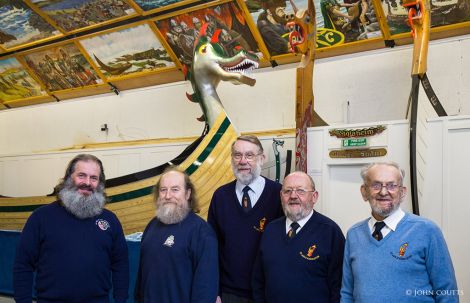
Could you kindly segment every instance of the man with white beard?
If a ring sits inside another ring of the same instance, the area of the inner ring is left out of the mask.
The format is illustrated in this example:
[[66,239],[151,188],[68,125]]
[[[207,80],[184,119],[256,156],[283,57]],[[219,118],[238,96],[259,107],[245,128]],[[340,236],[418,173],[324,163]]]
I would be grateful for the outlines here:
[[196,214],[198,207],[194,186],[188,176],[174,167],[170,167],[161,176],[154,189],[156,208],[156,215],[147,226],[142,237],[140,261],[135,290],[135,303],[212,303],[216,301],[218,285],[217,240],[213,230],[205,221]]
[[252,302],[251,278],[253,265],[257,252],[260,239],[266,225],[273,220],[283,215],[279,195],[282,185],[259,175],[265,159],[262,146],[258,138],[254,136],[246,135],[238,137],[232,145],[231,162],[233,173],[237,179],[218,188],[213,195],[208,214],[208,221],[215,230],[219,243],[219,255],[220,279],[219,294],[223,303],[248,303]]
[[14,296],[17,303],[32,303],[33,273],[36,272],[35,285],[38,303],[57,302],[98,303],[108,303],[110,290],[113,289],[115,303],[125,303],[128,297],[129,267],[127,247],[120,222],[111,211],[104,209],[106,198],[104,191],[105,177],[102,162],[93,155],[83,154],[77,156],[69,163],[64,177],[55,190],[58,200],[48,205],[40,207],[31,214],[23,230],[17,249],[14,267]]

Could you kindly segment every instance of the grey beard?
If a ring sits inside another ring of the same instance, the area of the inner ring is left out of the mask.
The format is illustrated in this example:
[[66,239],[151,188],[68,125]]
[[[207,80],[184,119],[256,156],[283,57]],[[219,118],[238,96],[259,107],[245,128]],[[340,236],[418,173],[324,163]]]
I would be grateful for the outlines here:
[[90,195],[83,195],[79,193],[74,185],[67,181],[64,187],[58,194],[58,196],[62,202],[63,205],[66,209],[68,211],[76,217],[80,219],[84,219],[93,217],[102,213],[106,200],[103,190],[99,187]]
[[400,204],[396,204],[389,210],[383,210],[379,207],[376,207],[372,206],[372,213],[378,215],[383,218],[386,218],[400,206]]
[[172,203],[163,204],[160,200],[157,204],[158,206],[156,212],[156,216],[162,223],[167,224],[175,224],[183,221],[191,210],[188,206],[182,206]]
[[238,169],[236,165],[232,164],[232,169],[234,173],[235,176],[239,182],[245,185],[248,185],[254,181],[261,173],[261,165],[258,163],[257,163],[250,174],[246,175],[239,173],[238,174]]
[[297,212],[294,212],[288,209],[290,208],[284,204],[282,204],[282,206],[285,216],[289,218],[291,220],[295,222],[299,221],[308,216],[312,209],[313,209],[313,205],[307,205],[307,207],[305,208],[301,208],[301,210]]

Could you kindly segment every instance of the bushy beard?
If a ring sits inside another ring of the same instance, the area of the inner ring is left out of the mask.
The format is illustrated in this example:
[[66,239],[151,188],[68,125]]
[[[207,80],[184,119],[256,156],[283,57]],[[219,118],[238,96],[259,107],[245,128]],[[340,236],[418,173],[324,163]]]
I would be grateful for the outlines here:
[[188,203],[183,203],[186,205],[181,205],[173,202],[163,201],[159,199],[157,203],[156,217],[164,224],[175,224],[183,221],[191,210]]
[[104,193],[104,187],[101,183],[90,195],[84,195],[78,192],[79,187],[74,184],[70,178],[65,183],[63,188],[58,194],[58,196],[62,202],[62,204],[66,209],[68,211],[76,217],[80,219],[84,219],[93,217],[102,213],[106,200]]
[[239,182],[245,185],[248,185],[254,181],[261,173],[261,164],[258,162],[252,169],[252,171],[248,174],[244,174],[239,172],[238,167],[239,166],[233,163],[232,164],[232,169],[234,173],[235,176]]

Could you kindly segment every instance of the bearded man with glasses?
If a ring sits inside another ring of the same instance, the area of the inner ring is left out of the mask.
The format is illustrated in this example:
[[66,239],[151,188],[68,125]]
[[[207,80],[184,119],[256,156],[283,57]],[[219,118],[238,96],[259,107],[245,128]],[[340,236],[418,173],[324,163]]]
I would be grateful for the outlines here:
[[294,172],[287,176],[284,180],[280,196],[285,216],[274,221],[267,227],[263,235],[253,273],[253,295],[255,303],[285,303],[289,302],[320,303],[339,302],[341,285],[343,253],[345,240],[341,230],[337,224],[330,219],[314,210],[314,206],[318,198],[318,193],[312,178],[304,172]]
[[251,279],[253,266],[261,236],[267,224],[282,215],[282,211],[279,194],[282,185],[261,176],[261,167],[264,162],[265,157],[261,143],[257,137],[248,135],[238,137],[232,145],[231,163],[233,172],[236,178],[235,180],[218,188],[213,195],[208,214],[208,221],[215,230],[219,242],[219,256],[220,278],[219,294],[223,303],[252,303]]
[[413,302],[459,302],[458,291],[452,262],[442,233],[438,226],[429,220],[403,211],[400,207],[408,189],[403,185],[404,172],[395,162],[379,162],[365,166],[360,173],[364,183],[360,187],[363,199],[371,205],[371,217],[354,225],[348,232],[346,241],[343,270],[343,278],[341,294],[341,302],[398,302],[402,303]]

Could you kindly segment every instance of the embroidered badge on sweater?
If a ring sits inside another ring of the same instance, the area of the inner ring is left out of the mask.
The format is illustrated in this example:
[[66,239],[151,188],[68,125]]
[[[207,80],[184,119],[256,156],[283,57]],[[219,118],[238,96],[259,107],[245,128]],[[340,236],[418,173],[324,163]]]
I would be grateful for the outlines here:
[[390,252],[393,257],[400,260],[406,260],[410,258],[412,256],[409,254],[406,255],[409,244],[406,242],[399,247],[398,254],[391,252]]
[[103,219],[97,219],[95,223],[101,230],[106,231],[110,226],[109,222]]
[[267,220],[264,216],[259,222],[259,227],[253,226],[254,229],[260,232],[264,232],[265,225]]
[[175,236],[172,235],[168,236],[168,237],[163,244],[164,246],[171,247],[173,246],[175,242],[174,241],[174,237]]
[[312,244],[307,250],[306,254],[305,254],[302,252],[300,252],[300,255],[305,259],[312,261],[317,259],[321,256],[318,255],[314,256],[314,253],[317,247],[315,244]]

